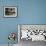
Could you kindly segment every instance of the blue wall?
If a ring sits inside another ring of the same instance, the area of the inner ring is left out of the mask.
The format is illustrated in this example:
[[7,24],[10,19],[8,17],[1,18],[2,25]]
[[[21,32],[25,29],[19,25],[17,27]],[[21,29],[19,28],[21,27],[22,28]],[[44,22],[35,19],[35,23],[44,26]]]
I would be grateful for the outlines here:
[[[7,45],[8,41],[7,37],[9,33],[10,32],[16,32],[17,35],[18,30],[17,29],[17,25],[20,24],[46,24],[46,0],[0,0],[0,45],[1,43],[5,44],[6,43]],[[18,16],[15,18],[4,18],[3,15],[3,7],[5,6],[16,6],[18,9]],[[17,40],[16,38],[16,42],[17,44]]]

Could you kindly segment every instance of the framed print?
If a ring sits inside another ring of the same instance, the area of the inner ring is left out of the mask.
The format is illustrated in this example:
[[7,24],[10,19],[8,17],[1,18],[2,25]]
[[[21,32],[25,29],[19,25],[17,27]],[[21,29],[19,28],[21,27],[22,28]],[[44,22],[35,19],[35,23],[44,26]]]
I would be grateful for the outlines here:
[[17,7],[6,6],[8,7],[4,7],[4,17],[16,17],[17,15]]

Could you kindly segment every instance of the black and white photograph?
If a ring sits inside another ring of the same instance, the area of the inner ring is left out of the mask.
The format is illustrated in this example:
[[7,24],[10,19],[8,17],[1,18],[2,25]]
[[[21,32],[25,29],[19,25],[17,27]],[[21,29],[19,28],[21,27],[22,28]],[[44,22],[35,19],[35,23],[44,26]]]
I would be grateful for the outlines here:
[[10,7],[4,7],[4,17],[16,17],[17,15],[17,7],[12,7],[8,6]]

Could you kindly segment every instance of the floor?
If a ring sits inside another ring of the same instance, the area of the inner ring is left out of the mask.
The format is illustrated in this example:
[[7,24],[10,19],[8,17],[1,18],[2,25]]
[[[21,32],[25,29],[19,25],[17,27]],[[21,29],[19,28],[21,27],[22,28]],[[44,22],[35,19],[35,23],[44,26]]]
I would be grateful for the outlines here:
[[20,46],[46,46],[46,42],[44,41],[34,41],[32,42],[31,40],[25,41],[26,40],[21,40],[20,42]]
[[[31,40],[25,41],[26,40],[21,40],[19,44],[20,45],[16,44],[12,45],[15,46],[46,46],[46,42],[40,41],[36,41],[32,42]],[[0,46],[8,46],[8,44],[0,44]],[[10,44],[10,46],[11,46],[11,45]]]
[[[0,46],[8,46],[8,44],[0,44]],[[14,44],[16,45],[9,45],[12,46],[18,46],[18,44]]]

